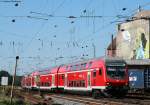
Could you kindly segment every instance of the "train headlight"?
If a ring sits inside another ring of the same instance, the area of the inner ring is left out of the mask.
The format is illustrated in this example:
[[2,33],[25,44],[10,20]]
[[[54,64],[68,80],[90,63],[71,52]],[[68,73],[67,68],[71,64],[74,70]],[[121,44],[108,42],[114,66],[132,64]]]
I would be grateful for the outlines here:
[[110,85],[110,83],[108,82],[106,82],[106,85]]
[[126,86],[128,86],[128,83],[125,83]]

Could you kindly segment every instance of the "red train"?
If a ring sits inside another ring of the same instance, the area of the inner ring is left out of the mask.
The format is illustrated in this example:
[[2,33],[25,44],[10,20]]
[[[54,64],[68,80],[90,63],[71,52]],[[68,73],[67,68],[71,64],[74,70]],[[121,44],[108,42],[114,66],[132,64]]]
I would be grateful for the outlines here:
[[38,89],[45,90],[58,91],[58,90],[74,92],[80,92],[92,93],[92,96],[95,98],[100,95],[106,95],[117,96],[117,95],[121,96],[126,94],[128,85],[128,74],[126,64],[124,60],[122,59],[117,58],[101,57],[103,58],[98,58],[89,60],[82,62],[78,62],[70,64],[62,65],[45,70],[40,71],[36,71],[30,74],[31,75],[24,76],[21,82],[23,88]]

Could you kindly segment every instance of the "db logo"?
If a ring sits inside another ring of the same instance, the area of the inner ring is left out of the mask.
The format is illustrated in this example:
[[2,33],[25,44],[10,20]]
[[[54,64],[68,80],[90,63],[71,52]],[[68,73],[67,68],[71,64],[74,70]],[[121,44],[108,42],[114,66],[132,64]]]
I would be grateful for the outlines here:
[[137,77],[135,76],[133,77],[129,77],[129,81],[137,81]]

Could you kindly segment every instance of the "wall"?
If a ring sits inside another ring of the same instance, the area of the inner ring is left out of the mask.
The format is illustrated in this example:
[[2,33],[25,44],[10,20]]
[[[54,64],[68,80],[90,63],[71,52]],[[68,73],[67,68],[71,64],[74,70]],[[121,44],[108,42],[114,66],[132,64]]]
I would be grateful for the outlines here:
[[149,20],[143,19],[138,19],[140,20],[136,20],[120,24],[119,26],[118,24],[118,33],[116,43],[116,56],[122,57],[126,59],[142,59],[149,58]]

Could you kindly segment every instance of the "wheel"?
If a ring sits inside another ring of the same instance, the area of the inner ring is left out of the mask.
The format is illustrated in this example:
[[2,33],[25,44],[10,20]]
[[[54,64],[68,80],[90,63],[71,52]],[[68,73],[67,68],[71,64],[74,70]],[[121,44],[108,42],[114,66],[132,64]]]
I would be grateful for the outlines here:
[[100,96],[100,91],[98,90],[93,90],[92,95],[93,98],[96,99]]

